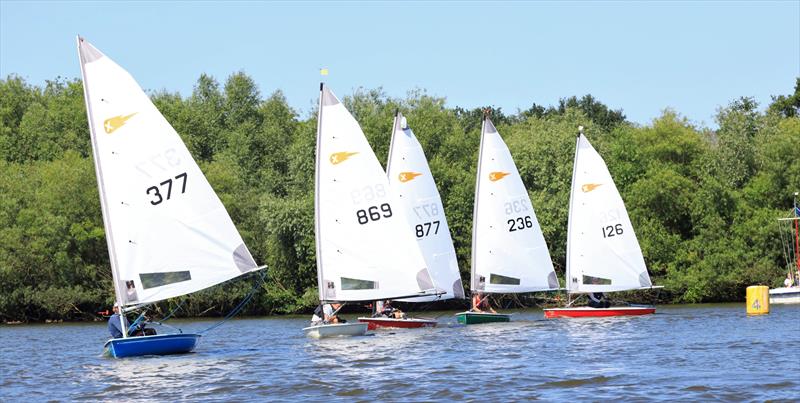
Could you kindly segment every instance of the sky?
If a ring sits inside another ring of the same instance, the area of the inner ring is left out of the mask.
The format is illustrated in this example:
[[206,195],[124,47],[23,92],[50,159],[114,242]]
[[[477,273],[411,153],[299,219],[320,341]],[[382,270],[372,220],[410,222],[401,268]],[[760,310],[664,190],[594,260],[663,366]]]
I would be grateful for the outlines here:
[[[36,86],[59,76],[69,78],[81,77],[74,38],[79,34],[131,73],[145,90],[190,94],[199,76],[206,72],[222,83],[231,74],[242,70],[255,80],[264,98],[279,89],[302,118],[315,108],[321,78],[340,98],[360,88],[381,88],[390,97],[405,97],[411,90],[422,89],[429,95],[446,98],[448,107],[499,106],[506,114],[528,109],[532,104],[555,105],[560,98],[590,94],[613,109],[622,109],[629,120],[646,126],[670,107],[699,126],[714,127],[716,110],[743,96],[754,97],[764,108],[774,95],[792,93],[796,77],[800,77],[800,1],[702,1],[494,2],[478,1],[294,2],[139,1],[135,2],[63,1],[52,2],[0,0],[0,77],[17,74]],[[320,68],[329,68],[329,76],[320,76]]]

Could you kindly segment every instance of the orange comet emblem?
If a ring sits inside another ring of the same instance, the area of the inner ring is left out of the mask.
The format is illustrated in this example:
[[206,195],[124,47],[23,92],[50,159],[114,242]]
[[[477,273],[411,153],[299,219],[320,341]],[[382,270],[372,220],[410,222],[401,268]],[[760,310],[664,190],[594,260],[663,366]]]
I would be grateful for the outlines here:
[[338,152],[330,155],[329,159],[332,164],[336,165],[345,161],[351,157],[352,156],[358,154],[358,152]]
[[602,184],[589,183],[581,186],[581,190],[585,193],[591,192],[592,191],[598,187],[602,185]]
[[119,115],[121,116],[115,116],[105,120],[104,123],[104,129],[107,134],[111,134],[112,133],[121,127],[125,124],[127,120],[137,114],[135,112],[131,114],[126,116]]
[[510,173],[504,172],[491,172],[489,175],[489,180],[494,182],[500,180],[509,175],[510,175]]
[[417,177],[422,175],[421,173],[411,172],[401,172],[398,176],[399,181],[404,183],[412,180]]

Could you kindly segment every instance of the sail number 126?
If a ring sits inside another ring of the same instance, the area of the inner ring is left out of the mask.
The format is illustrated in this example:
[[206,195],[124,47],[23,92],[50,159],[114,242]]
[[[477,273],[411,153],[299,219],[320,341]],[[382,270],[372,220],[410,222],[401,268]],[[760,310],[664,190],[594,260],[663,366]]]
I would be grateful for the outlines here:
[[623,234],[623,229],[621,225],[622,224],[617,224],[613,226],[610,226],[612,225],[602,227],[602,229],[603,237],[606,238],[621,235]]

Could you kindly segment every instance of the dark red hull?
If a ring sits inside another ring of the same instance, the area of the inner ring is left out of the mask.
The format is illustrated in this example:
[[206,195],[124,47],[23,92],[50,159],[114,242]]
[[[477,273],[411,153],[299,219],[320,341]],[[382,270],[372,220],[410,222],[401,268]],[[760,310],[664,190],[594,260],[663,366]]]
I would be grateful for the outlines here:
[[572,308],[564,308],[544,309],[545,318],[568,318],[593,317],[635,316],[651,314],[655,313],[656,308],[651,306],[645,307],[621,307],[599,308],[584,307]]
[[368,324],[368,330],[374,330],[380,328],[412,328],[435,327],[437,323],[435,320],[421,319],[412,318],[408,319],[380,318],[373,318],[362,317],[358,318],[359,322],[366,323]]

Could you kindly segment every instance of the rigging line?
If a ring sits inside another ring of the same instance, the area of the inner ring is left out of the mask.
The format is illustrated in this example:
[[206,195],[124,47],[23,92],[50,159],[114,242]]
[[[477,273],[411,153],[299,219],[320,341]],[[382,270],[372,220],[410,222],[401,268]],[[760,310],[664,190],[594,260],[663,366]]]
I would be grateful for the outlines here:
[[251,300],[255,293],[260,287],[266,275],[266,271],[262,272],[264,273],[260,273],[260,281],[254,281],[254,286],[245,298],[230,312],[220,321],[213,325],[197,333],[199,334],[203,334],[215,329],[223,324],[239,313],[247,304]]

